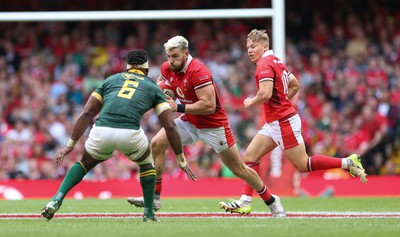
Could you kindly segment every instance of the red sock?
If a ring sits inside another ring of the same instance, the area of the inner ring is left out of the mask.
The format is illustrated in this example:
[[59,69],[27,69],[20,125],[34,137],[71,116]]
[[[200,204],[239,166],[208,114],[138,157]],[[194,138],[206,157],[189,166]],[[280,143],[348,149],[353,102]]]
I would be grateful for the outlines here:
[[314,155],[316,156],[309,157],[307,161],[307,168],[309,172],[320,170],[326,170],[336,168],[341,168],[342,163],[342,159],[328,156],[318,155]]
[[[242,192],[243,195],[252,196],[253,194],[253,189],[250,185],[245,182],[244,185]],[[258,162],[245,162],[246,165],[256,171],[258,175],[259,171],[260,163]]]
[[162,190],[162,178],[160,179],[156,179],[155,184],[155,192],[156,194],[160,194]]
[[257,191],[260,196],[263,200],[265,202],[266,202],[270,201],[271,197],[271,194],[267,188],[265,184],[264,183],[264,188],[262,190],[258,191]]

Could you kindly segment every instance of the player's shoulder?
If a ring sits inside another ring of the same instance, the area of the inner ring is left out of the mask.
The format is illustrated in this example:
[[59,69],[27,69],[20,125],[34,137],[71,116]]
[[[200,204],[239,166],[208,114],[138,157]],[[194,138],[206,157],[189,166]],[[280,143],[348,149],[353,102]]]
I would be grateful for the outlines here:
[[272,67],[272,68],[285,66],[284,62],[279,58],[274,55],[269,55],[265,57],[262,57],[257,64],[257,68]]
[[121,76],[122,72],[120,72],[112,74],[105,78],[107,79],[104,80],[109,80],[113,78]]
[[265,58],[266,62],[276,64],[284,64],[284,62],[278,57],[274,55],[270,55],[266,57]]
[[103,82],[103,84],[107,84],[111,82],[112,80],[113,82],[116,78],[120,78],[122,73],[120,72],[118,73],[117,73],[110,75],[106,78],[105,79]]
[[275,62],[273,61],[277,59],[279,59],[274,55],[268,55],[263,57],[262,57],[259,62],[262,63],[267,63],[267,64]]
[[210,70],[201,60],[194,58],[190,63],[188,67],[186,72],[189,73],[204,73],[211,74]]
[[203,68],[207,68],[207,66],[200,60],[196,58],[193,58],[190,63],[189,67],[193,69]]
[[172,73],[172,70],[171,70],[167,61],[166,61],[162,63],[160,69],[161,76],[166,79],[170,77]]
[[167,61],[163,62],[161,65],[161,69],[160,67],[161,71],[165,71],[170,70],[169,65]]
[[149,77],[145,77],[144,81],[147,82],[148,85],[152,87],[158,87],[157,83],[151,78]]

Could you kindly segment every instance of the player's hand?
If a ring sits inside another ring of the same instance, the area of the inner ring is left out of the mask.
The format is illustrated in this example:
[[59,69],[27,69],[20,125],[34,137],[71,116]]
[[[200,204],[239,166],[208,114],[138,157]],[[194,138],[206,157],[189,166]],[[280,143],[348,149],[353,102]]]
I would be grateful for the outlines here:
[[246,109],[250,107],[251,107],[252,98],[246,98],[243,103],[245,109]]
[[57,156],[56,159],[55,163],[57,167],[61,165],[63,162],[65,155],[69,154],[73,149],[74,148],[70,147],[67,146],[63,148]]
[[176,112],[177,110],[177,104],[174,99],[169,96],[165,94],[165,96],[167,100],[167,101],[171,108],[173,112]]
[[192,181],[197,181],[197,177],[193,172],[190,167],[188,163],[185,163],[187,164],[181,166],[180,164],[181,169],[185,172],[189,179],[194,180]]

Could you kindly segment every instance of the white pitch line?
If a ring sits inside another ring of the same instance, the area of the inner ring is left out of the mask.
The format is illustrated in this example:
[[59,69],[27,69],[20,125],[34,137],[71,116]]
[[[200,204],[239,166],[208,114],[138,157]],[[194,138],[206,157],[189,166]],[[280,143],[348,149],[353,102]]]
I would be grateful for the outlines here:
[[[316,218],[320,219],[325,218],[390,218],[400,218],[400,212],[287,212],[287,218]],[[160,212],[156,213],[156,218],[272,218],[272,215],[268,213],[254,212],[247,216],[241,216],[238,214],[219,212]],[[54,215],[54,219],[71,219],[94,218],[135,218],[142,217],[143,213],[59,213]],[[36,213],[0,213],[0,219],[38,219],[42,218],[40,214]]]

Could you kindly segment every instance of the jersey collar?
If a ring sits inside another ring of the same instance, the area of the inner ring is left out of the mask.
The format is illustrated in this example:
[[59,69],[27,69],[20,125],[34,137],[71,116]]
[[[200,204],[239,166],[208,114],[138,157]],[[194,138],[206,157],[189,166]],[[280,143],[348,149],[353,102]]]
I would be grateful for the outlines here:
[[264,57],[271,55],[275,55],[274,54],[273,50],[269,50],[267,51],[263,54],[263,58]]
[[127,71],[131,73],[135,73],[139,74],[144,75],[144,72],[138,69],[131,69]]
[[188,66],[193,59],[193,57],[189,54],[187,61],[184,67],[180,72],[186,73],[186,71],[188,67]]

